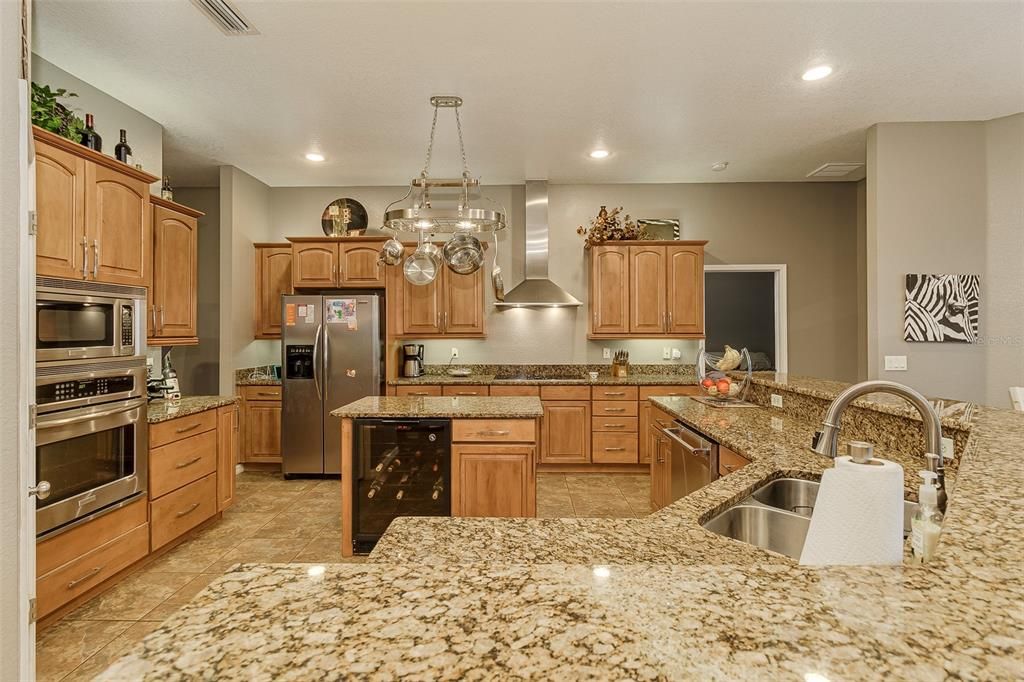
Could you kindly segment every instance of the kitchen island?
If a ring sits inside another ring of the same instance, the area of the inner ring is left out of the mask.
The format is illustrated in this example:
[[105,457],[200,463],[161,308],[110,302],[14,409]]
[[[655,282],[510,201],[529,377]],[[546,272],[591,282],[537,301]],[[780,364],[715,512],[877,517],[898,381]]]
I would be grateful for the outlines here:
[[1024,554],[1024,523],[1017,500],[1024,478],[1018,459],[1024,444],[1024,415],[1002,410],[977,408],[960,458],[936,561],[924,566],[804,568],[785,558],[708,532],[699,524],[769,479],[782,476],[815,477],[831,463],[806,449],[814,421],[767,408],[717,411],[684,398],[653,398],[658,408],[718,438],[752,463],[644,519],[399,519],[364,566],[299,567],[261,564],[243,565],[216,582],[106,673],[103,679],[303,677],[554,678],[729,679],[1019,679],[1024,676],[1024,580],[1018,559]]

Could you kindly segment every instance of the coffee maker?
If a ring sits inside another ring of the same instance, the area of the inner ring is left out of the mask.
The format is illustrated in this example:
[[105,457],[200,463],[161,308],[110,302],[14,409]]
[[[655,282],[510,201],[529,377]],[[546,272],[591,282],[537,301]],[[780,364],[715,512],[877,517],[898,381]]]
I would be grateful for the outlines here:
[[424,375],[424,365],[423,361],[424,351],[424,346],[421,344],[405,344],[403,347],[403,368],[402,373],[403,377],[418,377]]

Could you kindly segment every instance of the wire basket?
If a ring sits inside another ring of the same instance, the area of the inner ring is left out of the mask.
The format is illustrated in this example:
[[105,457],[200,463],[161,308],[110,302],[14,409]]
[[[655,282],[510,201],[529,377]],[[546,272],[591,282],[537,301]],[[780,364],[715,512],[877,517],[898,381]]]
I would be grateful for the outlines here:
[[[701,348],[696,359],[696,369],[699,384],[706,395],[724,402],[737,402],[745,400],[751,382],[752,372],[752,365],[749,351],[745,347],[737,352],[726,345],[726,353],[710,353]],[[740,370],[745,365],[745,373],[741,379],[736,379],[729,375]],[[722,380],[728,381],[727,393],[723,393],[719,387]],[[705,379],[716,381],[710,386],[704,386]]]

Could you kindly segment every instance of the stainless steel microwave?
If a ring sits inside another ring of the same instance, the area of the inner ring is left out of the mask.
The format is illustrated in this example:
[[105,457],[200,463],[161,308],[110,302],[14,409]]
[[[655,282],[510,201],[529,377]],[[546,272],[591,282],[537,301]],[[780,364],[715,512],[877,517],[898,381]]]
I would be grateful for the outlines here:
[[144,351],[144,333],[142,329],[146,296],[146,288],[42,277],[38,277],[36,285],[36,361],[43,362],[94,359],[141,355]]

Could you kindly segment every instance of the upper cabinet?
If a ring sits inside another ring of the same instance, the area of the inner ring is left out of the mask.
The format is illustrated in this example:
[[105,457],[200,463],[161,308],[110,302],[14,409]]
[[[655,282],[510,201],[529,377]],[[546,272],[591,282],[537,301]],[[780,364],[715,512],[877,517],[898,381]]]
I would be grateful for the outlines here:
[[[466,338],[481,338],[485,337],[484,318],[484,267],[469,275],[458,275],[442,264],[435,280],[428,285],[414,285],[405,278],[401,265],[387,268],[387,296],[390,313],[389,322],[398,337],[421,338],[444,336]],[[406,246],[406,257],[415,250],[415,246]]]
[[148,344],[157,346],[197,344],[198,258],[198,220],[203,214],[185,206],[152,196],[152,227],[153,279],[149,297]]
[[591,312],[588,338],[654,338],[667,336],[681,338],[704,338],[703,309],[704,291],[703,260],[704,242],[660,241],[640,241],[600,245],[590,249],[590,300]]
[[151,222],[148,186],[158,178],[66,139],[38,128],[32,128],[36,146],[37,274],[136,286],[148,286],[151,278]]
[[375,288],[384,286],[384,267],[377,262],[380,244],[384,241],[384,237],[348,237],[344,238],[290,238],[292,253],[292,288],[331,288],[336,287]]
[[255,318],[254,339],[281,339],[282,323],[282,295],[293,293],[292,284],[292,244],[264,244],[256,243],[255,248]]

